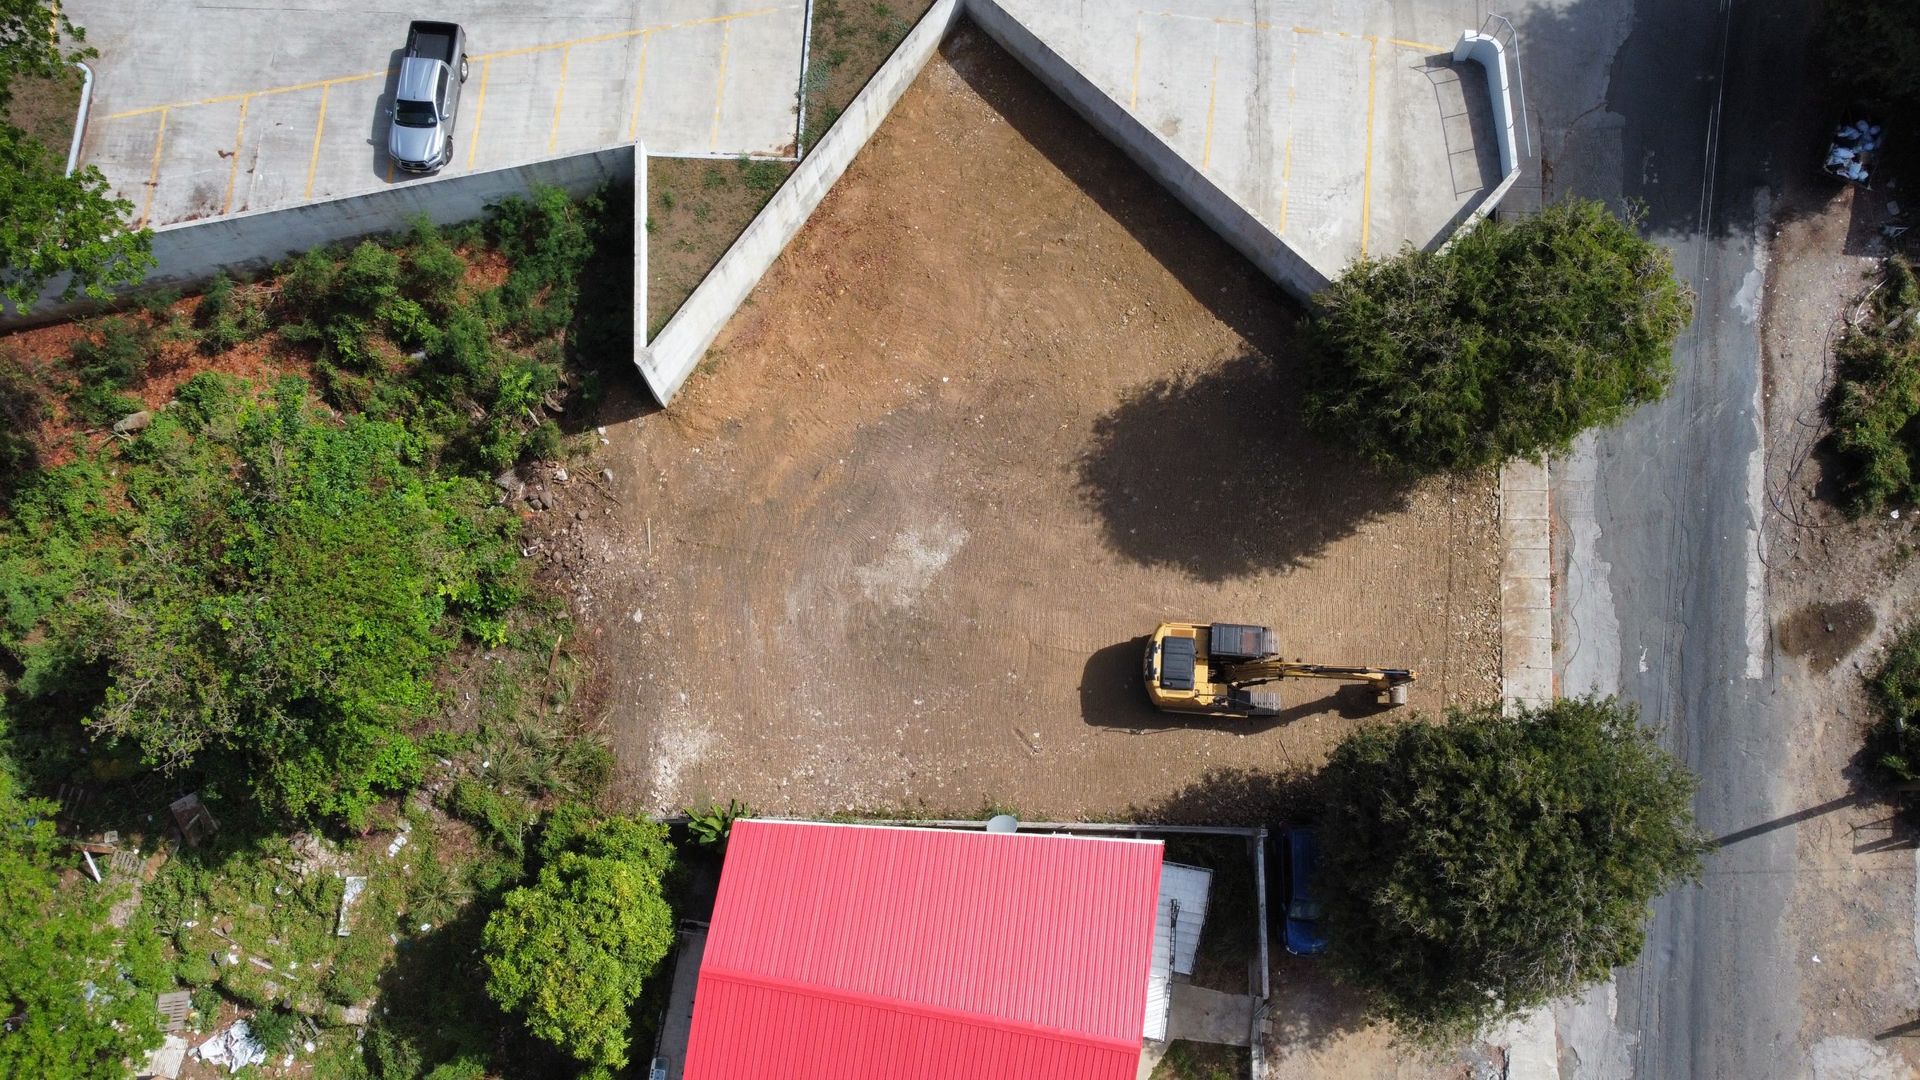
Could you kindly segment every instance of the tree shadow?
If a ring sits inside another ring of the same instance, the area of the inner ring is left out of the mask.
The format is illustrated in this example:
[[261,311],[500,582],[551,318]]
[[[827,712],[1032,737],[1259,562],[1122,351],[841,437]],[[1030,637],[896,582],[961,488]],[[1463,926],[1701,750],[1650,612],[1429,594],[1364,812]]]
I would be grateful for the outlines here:
[[[1645,208],[1644,229],[1655,233],[1721,238],[1748,234],[1765,205],[1752,197],[1756,188],[1780,185],[1794,176],[1817,176],[1827,104],[1808,59],[1811,2],[1732,5],[1723,28],[1720,5],[1630,4],[1617,0],[1576,0],[1560,5],[1534,4],[1514,19],[1519,45],[1519,71],[1536,158],[1522,184],[1539,186],[1546,203],[1565,196],[1603,198],[1620,210],[1633,203]],[[1632,21],[1618,52],[1596,52],[1596,42],[1611,42],[1621,18]],[[1596,70],[1601,54],[1614,57],[1606,70]]]
[[1095,420],[1089,445],[1076,464],[1079,495],[1101,520],[1108,548],[1141,565],[1175,569],[1208,583],[1299,567],[1370,519],[1405,509],[1412,484],[1379,474],[1311,438],[1299,424],[1299,367],[1250,351],[1202,373],[1172,375],[1137,388],[1116,408]]
[[1240,734],[1259,734],[1309,716],[1336,713],[1344,719],[1362,719],[1390,710],[1376,702],[1374,690],[1362,684],[1341,685],[1326,693],[1317,688],[1328,684],[1293,682],[1281,684],[1287,699],[1301,698],[1275,716],[1239,718],[1163,712],[1153,707],[1146,696],[1142,662],[1147,635],[1097,649],[1085,663],[1079,693],[1083,721],[1089,725],[1146,734],[1164,731],[1201,729]]

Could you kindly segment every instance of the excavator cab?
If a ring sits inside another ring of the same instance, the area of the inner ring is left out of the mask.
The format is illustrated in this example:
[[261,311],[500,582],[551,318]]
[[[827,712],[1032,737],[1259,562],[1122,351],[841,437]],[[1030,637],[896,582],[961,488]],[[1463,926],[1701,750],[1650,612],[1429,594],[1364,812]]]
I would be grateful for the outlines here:
[[1266,717],[1280,714],[1283,700],[1274,685],[1285,679],[1318,678],[1366,683],[1376,689],[1376,700],[1383,706],[1406,704],[1409,685],[1418,677],[1412,670],[1312,664],[1281,658],[1272,629],[1248,624],[1163,622],[1147,642],[1143,662],[1143,678],[1150,701],[1164,711],[1240,717]]

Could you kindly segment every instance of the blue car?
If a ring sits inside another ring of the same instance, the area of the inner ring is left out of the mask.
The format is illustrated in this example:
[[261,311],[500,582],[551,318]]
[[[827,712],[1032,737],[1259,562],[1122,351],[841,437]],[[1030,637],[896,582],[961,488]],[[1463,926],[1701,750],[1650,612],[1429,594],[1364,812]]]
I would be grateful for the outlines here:
[[1294,828],[1286,832],[1284,944],[1288,952],[1297,955],[1314,955],[1325,951],[1326,941],[1321,923],[1322,903],[1318,895],[1319,845],[1316,833],[1312,829]]

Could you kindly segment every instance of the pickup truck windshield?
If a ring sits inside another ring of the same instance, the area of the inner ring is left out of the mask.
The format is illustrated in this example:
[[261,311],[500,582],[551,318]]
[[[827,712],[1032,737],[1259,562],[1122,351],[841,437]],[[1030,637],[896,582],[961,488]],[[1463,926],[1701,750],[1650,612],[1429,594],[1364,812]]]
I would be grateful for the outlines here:
[[396,102],[394,118],[396,123],[411,127],[433,127],[436,122],[435,110],[431,102],[401,99]]

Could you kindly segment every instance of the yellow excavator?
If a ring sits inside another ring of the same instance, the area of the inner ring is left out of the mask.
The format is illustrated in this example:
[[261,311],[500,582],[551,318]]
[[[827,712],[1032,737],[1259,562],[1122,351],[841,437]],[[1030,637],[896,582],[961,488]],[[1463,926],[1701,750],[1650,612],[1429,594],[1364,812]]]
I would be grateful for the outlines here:
[[1143,672],[1148,695],[1155,707],[1166,711],[1236,717],[1261,717],[1279,715],[1282,697],[1276,689],[1257,689],[1289,679],[1328,679],[1364,683],[1375,689],[1377,703],[1386,707],[1406,704],[1409,686],[1418,676],[1413,670],[1312,664],[1280,657],[1271,628],[1243,624],[1170,622],[1161,624],[1146,644]]

